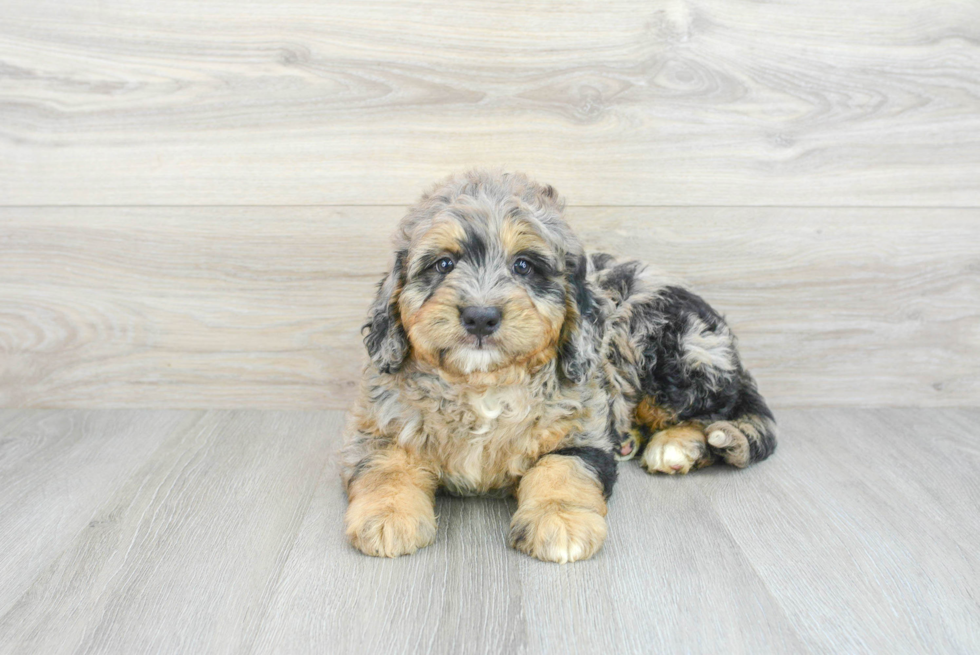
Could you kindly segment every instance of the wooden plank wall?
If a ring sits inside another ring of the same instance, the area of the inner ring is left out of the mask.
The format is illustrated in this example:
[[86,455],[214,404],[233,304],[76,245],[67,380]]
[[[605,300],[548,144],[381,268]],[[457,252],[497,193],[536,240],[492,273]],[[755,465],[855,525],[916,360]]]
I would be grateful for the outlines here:
[[7,0],[0,23],[0,407],[203,407],[340,408],[351,398],[361,359],[358,330],[375,282],[387,263],[387,233],[424,187],[453,170],[479,165],[523,170],[558,187],[569,203],[568,217],[589,246],[642,258],[686,278],[730,319],[764,391],[777,406],[858,405],[969,405],[980,403],[980,6],[969,0],[780,1],[692,0],[577,2],[372,2],[184,0],[162,3],[149,0]]

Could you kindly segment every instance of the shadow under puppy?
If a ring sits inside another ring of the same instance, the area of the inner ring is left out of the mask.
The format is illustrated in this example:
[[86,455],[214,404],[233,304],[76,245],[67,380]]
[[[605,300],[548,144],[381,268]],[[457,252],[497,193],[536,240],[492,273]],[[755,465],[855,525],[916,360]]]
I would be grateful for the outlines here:
[[720,460],[740,468],[765,458],[776,448],[773,417],[738,357],[734,338],[721,316],[692,292],[662,283],[638,261],[621,262],[606,254],[587,255],[563,218],[563,203],[552,187],[539,185],[522,175],[473,171],[438,184],[403,218],[396,232],[394,264],[381,283],[367,323],[365,341],[370,356],[358,398],[349,415],[342,458],[342,476],[349,500],[345,521],[349,541],[365,554],[392,557],[411,553],[434,542],[437,526],[433,498],[440,487],[454,494],[513,493],[519,502],[508,534],[512,546],[541,560],[563,562],[588,558],[600,549],[606,536],[606,504],[616,479],[617,460],[640,454],[646,471],[684,474]]

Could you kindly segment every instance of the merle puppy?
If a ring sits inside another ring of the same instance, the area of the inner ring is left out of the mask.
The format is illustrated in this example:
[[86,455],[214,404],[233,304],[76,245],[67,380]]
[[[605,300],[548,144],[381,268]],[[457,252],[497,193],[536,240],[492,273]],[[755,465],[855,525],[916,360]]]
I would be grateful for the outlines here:
[[370,309],[364,342],[370,355],[358,398],[348,417],[342,475],[349,499],[345,523],[350,543],[368,555],[395,557],[433,543],[437,527],[433,497],[439,488],[455,494],[514,493],[518,504],[508,535],[512,546],[541,560],[563,562],[588,558],[600,549],[606,536],[606,504],[616,479],[617,460],[638,455],[649,473],[684,474],[720,460],[738,468],[767,458],[775,448],[775,421],[738,357],[734,337],[720,315],[697,296],[683,288],[667,285],[641,263],[586,252],[563,218],[563,202],[552,187],[539,185],[522,175],[473,171],[441,182],[412,208],[396,229],[394,260]]

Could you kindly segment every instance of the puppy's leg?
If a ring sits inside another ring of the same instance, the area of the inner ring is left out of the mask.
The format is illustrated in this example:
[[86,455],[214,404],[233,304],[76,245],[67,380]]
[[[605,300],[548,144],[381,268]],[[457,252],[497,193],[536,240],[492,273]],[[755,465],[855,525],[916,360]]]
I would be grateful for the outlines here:
[[349,503],[345,518],[346,533],[352,545],[367,555],[389,557],[409,554],[434,542],[437,526],[434,507],[434,497],[437,481],[435,474],[400,448],[394,447],[368,455],[356,468],[356,472],[348,484]]
[[632,352],[645,354],[645,359],[633,358],[646,372],[635,414],[637,424],[651,431],[651,440],[643,455],[642,462],[647,471],[684,474],[720,459],[738,468],[765,459],[775,450],[775,422],[752,377],[743,367],[737,352],[736,339],[722,317],[701,298],[681,287],[664,287],[655,298],[645,300],[631,297],[621,307],[629,306],[638,318],[631,326],[630,342],[636,344]]
[[649,434],[633,421],[632,417],[635,412],[635,403],[621,396],[617,397],[610,392],[610,423],[611,439],[615,445],[614,458],[618,461],[627,461],[634,458],[644,447],[648,440]]
[[717,416],[668,428],[654,434],[643,455],[642,465],[650,473],[684,474],[721,460],[730,465],[740,468],[765,459],[776,449],[776,427],[771,413],[756,388],[751,376],[743,372],[738,402],[730,413],[731,418],[716,420]]
[[623,325],[621,321],[611,321],[604,336],[603,356],[609,402],[609,411],[611,438],[615,445],[614,455],[616,460],[625,461],[633,458],[642,448],[645,442],[643,433],[633,424],[639,380],[636,375],[638,368],[631,360],[635,358],[635,354],[630,350],[628,326]]
[[654,363],[649,360],[647,345],[650,340],[658,340],[662,324],[659,315],[660,281],[637,262],[628,262],[599,271],[596,281],[616,307],[607,318],[600,348],[609,398],[612,439],[615,444],[615,458],[621,461],[631,459],[642,450],[649,433],[634,422],[634,415],[639,410],[638,403],[644,395],[642,374]]
[[[549,454],[541,458],[536,465],[523,476],[517,490],[518,508],[512,519],[509,539],[513,547],[540,560],[563,563],[589,558],[601,548],[607,533],[605,517],[607,512],[603,484],[611,487],[611,482],[601,481],[595,470],[579,455]],[[615,462],[610,453],[594,448],[570,449],[590,452],[585,455],[602,461],[602,466],[611,466],[615,472]]]
[[718,421],[710,424],[704,429],[709,445],[728,464],[741,468],[769,457],[776,448],[776,426],[772,415],[751,377],[745,372],[743,379],[739,405],[733,413],[731,419]]
[[772,414],[758,390],[755,381],[747,371],[741,370],[739,377],[739,384],[735,406],[720,417],[716,415],[711,419],[704,419],[701,424],[705,426],[703,431],[710,451],[719,459],[730,465],[741,468],[768,458],[776,448],[776,425]]

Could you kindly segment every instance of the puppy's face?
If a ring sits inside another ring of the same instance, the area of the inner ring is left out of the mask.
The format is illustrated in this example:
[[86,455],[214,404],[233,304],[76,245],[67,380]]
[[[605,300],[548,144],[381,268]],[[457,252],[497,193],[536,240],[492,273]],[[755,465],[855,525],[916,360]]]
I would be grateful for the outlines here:
[[397,305],[414,357],[454,373],[469,374],[553,357],[567,311],[562,256],[550,246],[538,224],[515,207],[504,216],[476,206],[442,211],[417,233],[407,253],[405,282]]
[[453,178],[426,195],[401,223],[396,238],[396,262],[382,283],[368,322],[365,342],[378,369],[393,373],[407,356],[457,375],[494,371],[514,365],[532,365],[553,359],[579,320],[585,261],[582,249],[561,216],[562,204],[552,187],[541,187],[524,177],[475,172]]

